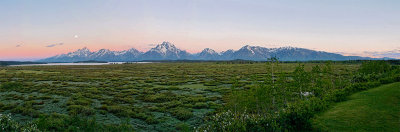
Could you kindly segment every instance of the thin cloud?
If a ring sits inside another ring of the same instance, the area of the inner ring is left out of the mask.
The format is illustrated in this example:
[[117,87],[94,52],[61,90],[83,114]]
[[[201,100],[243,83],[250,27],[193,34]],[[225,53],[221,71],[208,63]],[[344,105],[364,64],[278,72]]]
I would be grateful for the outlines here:
[[381,57],[397,58],[400,58],[400,49],[395,49],[393,50],[388,51],[374,52],[366,51],[363,53],[370,55],[370,56]]
[[51,47],[60,46],[64,44],[62,43],[59,43],[55,44],[48,45],[45,47]]
[[23,45],[16,45],[16,47],[21,47]]
[[150,47],[156,46],[156,44],[148,44],[149,48]]
[[276,44],[267,44],[263,46],[272,47],[280,47],[280,45]]
[[400,49],[393,49],[395,50],[385,51],[365,51],[360,53],[356,53],[340,52],[333,52],[336,53],[347,56],[360,56],[376,58],[384,58],[384,57],[400,59]]
[[343,52],[334,52],[332,53],[340,54],[346,56],[366,56],[366,55],[361,53],[357,53]]

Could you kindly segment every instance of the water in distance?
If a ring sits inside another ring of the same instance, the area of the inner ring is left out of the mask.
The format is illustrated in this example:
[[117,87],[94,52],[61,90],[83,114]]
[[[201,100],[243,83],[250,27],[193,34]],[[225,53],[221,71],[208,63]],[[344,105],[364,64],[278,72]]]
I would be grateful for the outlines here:
[[[13,65],[8,65],[11,66],[53,66],[68,65],[66,66],[71,65],[103,65],[118,64],[123,64],[127,62],[108,62],[106,63],[54,63],[38,64],[29,64]],[[152,62],[129,62],[129,64],[140,63],[154,63]]]

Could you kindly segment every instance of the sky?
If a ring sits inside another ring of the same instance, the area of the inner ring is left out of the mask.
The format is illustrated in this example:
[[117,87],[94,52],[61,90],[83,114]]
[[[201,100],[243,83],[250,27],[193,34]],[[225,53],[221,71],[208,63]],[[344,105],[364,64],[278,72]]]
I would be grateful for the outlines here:
[[73,51],[85,47],[95,51],[103,48],[113,50],[123,50],[131,48],[135,48],[141,51],[146,51],[165,40],[174,44],[179,48],[192,53],[199,52],[206,47],[219,51],[230,49],[236,50],[245,45],[272,47],[290,46],[337,53],[348,55],[356,55],[378,57],[391,57],[400,58],[400,0],[249,0],[117,0],[98,0],[94,1],[70,0],[0,0],[0,60],[35,60]]

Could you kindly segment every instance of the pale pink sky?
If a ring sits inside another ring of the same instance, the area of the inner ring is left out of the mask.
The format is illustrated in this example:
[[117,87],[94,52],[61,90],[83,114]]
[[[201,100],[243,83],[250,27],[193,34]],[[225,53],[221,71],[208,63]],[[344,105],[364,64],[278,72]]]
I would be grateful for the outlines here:
[[[324,1],[316,0],[304,1],[290,0],[278,1],[258,0],[250,1],[222,0],[218,1],[210,0],[166,0],[144,1],[137,0],[105,1],[89,1],[67,0],[54,1],[50,0],[36,1],[26,1],[4,0],[0,2],[0,60],[33,60],[73,51],[85,47],[95,51],[104,48],[112,50],[122,50],[133,48],[145,51],[164,41],[169,41],[178,47],[191,53],[198,52],[205,48],[211,48],[217,51],[223,51],[229,49],[238,49],[245,45],[272,47],[290,46],[351,55],[376,56],[376,53],[394,52],[400,54],[400,7],[400,1],[392,0],[375,1],[371,0],[346,0]],[[47,46],[62,43],[52,47]]]

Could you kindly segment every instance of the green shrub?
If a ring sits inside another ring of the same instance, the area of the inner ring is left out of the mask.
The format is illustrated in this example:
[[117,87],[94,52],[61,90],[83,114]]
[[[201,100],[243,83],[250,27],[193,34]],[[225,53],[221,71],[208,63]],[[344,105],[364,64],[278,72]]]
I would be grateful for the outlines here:
[[123,103],[132,104],[136,102],[134,98],[129,96],[124,96],[126,97],[114,97],[113,100],[114,104],[116,102]]
[[4,82],[6,83],[2,83],[0,86],[0,89],[5,90],[14,90],[22,88],[23,86],[21,83],[17,82]]
[[49,93],[51,90],[52,89],[44,88],[38,91],[41,93]]
[[154,106],[151,106],[147,108],[151,111],[155,111],[162,112],[166,109],[159,108],[161,107]]
[[52,103],[57,103],[61,101],[58,99],[54,99],[53,98]]
[[381,84],[386,84],[390,83],[395,82],[395,78],[391,77],[384,77],[386,78],[382,78],[379,80]]
[[206,108],[208,108],[208,104],[203,102],[198,102],[194,104],[196,105],[192,106],[197,109]]
[[82,98],[71,98],[67,101],[67,105],[77,105],[90,106],[92,102],[90,99]]
[[187,101],[189,103],[206,102],[207,100],[207,98],[200,96],[193,96],[191,97],[182,99],[184,100],[182,101]]
[[83,115],[87,116],[95,114],[95,111],[91,108],[87,106],[77,105],[69,105],[67,108],[68,111],[70,115]]
[[170,108],[172,108],[184,105],[181,101],[174,100],[172,101],[160,104],[160,106],[162,106],[169,109]]
[[179,123],[175,125],[175,127],[178,131],[187,132],[191,131],[191,128],[188,124],[184,123]]
[[32,109],[34,108],[28,107],[18,106],[11,110],[12,113],[17,113],[21,114],[25,116],[29,116],[35,118],[39,117],[40,116],[40,112],[36,110]]
[[69,116],[62,114],[52,113],[52,114],[40,117],[36,122],[37,123],[39,128],[43,130],[61,131],[61,129],[67,127],[68,124],[65,123],[65,119]]
[[208,102],[208,105],[210,109],[216,109],[221,108],[221,104],[218,104],[214,102]]
[[115,132],[126,131],[134,131],[132,126],[127,123],[117,124],[111,124],[107,125],[97,122],[93,117],[92,119],[79,117],[80,116],[71,116],[60,114],[56,114],[54,113],[49,115],[43,116],[38,119],[34,121],[37,125],[40,130],[47,131],[100,131],[111,131]]
[[6,106],[4,104],[0,102],[0,112],[3,112],[3,108]]
[[193,104],[191,103],[185,103],[185,105],[184,103],[182,107],[191,108],[193,108]]
[[360,74],[361,73],[368,74],[372,74],[383,73],[387,72],[391,70],[391,67],[389,63],[384,61],[366,61],[368,62],[364,62],[359,69]]
[[180,87],[172,86],[167,88],[169,90],[180,90],[181,88]]
[[[12,94],[13,100],[25,100],[25,97],[20,95],[14,94]],[[10,95],[11,95],[11,94],[10,93]]]
[[171,114],[180,120],[186,120],[194,116],[193,115],[193,114],[191,110],[187,108],[179,107],[175,108],[170,111]]
[[141,92],[139,90],[133,89],[127,89],[129,90],[124,90],[123,93],[125,93],[129,95],[137,95]]
[[226,111],[217,113],[214,115],[206,118],[207,122],[203,125],[199,127],[196,131],[233,131],[237,132],[254,131],[283,131],[279,126],[275,118],[267,114],[253,114],[245,112],[241,113],[236,113],[229,110]]
[[0,131],[9,132],[23,132],[40,132],[40,130],[38,129],[36,124],[30,122],[23,124],[21,124],[14,120],[11,116],[11,114],[0,114]]
[[151,102],[160,103],[170,101],[176,99],[177,97],[175,96],[178,96],[170,91],[166,92],[165,92],[157,94],[152,95],[150,94],[144,95],[140,97],[143,101],[147,102]]
[[1,109],[6,110],[11,110],[17,107],[19,105],[15,103],[11,103],[9,104],[4,104],[3,108]]
[[151,124],[157,124],[159,121],[152,116],[148,116],[145,120],[146,123]]
[[132,116],[133,112],[132,111],[128,106],[115,105],[109,106],[103,105],[99,108],[101,109],[109,112],[119,117],[128,117]]
[[44,100],[48,100],[52,99],[52,97],[48,95],[44,96],[39,97],[39,99]]

